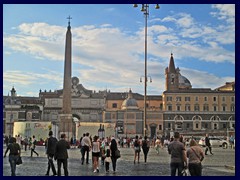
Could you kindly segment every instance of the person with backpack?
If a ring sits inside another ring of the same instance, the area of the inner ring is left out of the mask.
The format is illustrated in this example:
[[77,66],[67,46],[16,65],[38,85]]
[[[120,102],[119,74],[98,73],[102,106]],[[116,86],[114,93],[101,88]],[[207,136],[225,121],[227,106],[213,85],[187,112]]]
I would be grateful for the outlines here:
[[9,161],[11,169],[11,176],[16,176],[16,164],[18,159],[21,155],[21,149],[19,144],[17,143],[16,142],[16,138],[12,137],[11,137],[9,141],[9,143],[5,152],[4,157],[5,158],[7,153],[9,152],[7,151],[10,151],[9,156]]
[[46,152],[48,160],[48,164],[47,173],[44,175],[49,176],[50,167],[52,169],[53,175],[54,176],[58,175],[57,174],[53,161],[54,156],[55,152],[55,148],[57,143],[57,139],[54,137],[53,136],[53,132],[51,131],[49,131],[49,137],[47,141],[47,145],[46,149],[47,148]]

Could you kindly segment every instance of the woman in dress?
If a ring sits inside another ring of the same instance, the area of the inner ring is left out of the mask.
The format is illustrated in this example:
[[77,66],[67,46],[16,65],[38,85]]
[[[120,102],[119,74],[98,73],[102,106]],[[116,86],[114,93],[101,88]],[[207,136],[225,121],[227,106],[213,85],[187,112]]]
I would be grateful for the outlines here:
[[113,169],[113,170],[114,175],[116,171],[116,167],[117,157],[115,155],[115,151],[118,149],[117,144],[117,143],[114,137],[113,138],[112,136],[110,145],[111,157]]

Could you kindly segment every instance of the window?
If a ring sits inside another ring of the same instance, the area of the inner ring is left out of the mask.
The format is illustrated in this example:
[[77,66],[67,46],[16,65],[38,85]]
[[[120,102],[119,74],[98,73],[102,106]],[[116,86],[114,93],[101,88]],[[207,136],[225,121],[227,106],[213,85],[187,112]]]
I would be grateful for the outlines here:
[[180,105],[175,106],[177,107],[177,111],[181,111],[181,105]]
[[117,103],[113,103],[112,106],[112,108],[117,108]]
[[222,106],[222,111],[226,111],[226,106],[224,106],[226,105]]
[[191,105],[187,104],[185,106],[185,111],[190,111],[190,106]]
[[178,102],[181,101],[181,97],[176,97],[176,101]]
[[185,101],[190,101],[190,97],[185,97]]
[[209,111],[209,107],[208,104],[205,104],[203,107],[203,111]]
[[217,98],[215,97],[213,97],[213,101],[216,102],[217,100]]
[[200,109],[198,104],[197,104],[195,105],[194,106],[194,111],[199,111],[199,109]]
[[231,111],[234,112],[235,110],[235,105],[231,105]]
[[159,125],[159,130],[162,130],[162,125]]
[[195,101],[198,101],[199,100],[198,95],[196,98],[195,96]]
[[168,128],[171,128],[171,124],[169,122],[168,124]]
[[217,111],[217,106],[215,104],[213,107],[213,111]]
[[171,96],[167,96],[167,101],[172,101],[172,97]]
[[234,102],[235,101],[235,97],[231,97],[231,101]]
[[208,98],[206,97],[204,97],[204,101],[208,101]]
[[190,126],[188,122],[186,125],[186,128],[190,128]]
[[208,129],[208,124],[206,122],[204,128],[207,129]]
[[216,131],[217,127],[217,124],[215,122],[214,124],[214,128]]
[[200,124],[196,123],[196,129],[198,129],[199,125]]
[[226,98],[224,97],[222,97],[222,101],[225,102],[226,100]]
[[172,111],[172,105],[167,105],[167,107],[168,111]]
[[226,129],[226,125],[227,124],[223,123],[223,129]]

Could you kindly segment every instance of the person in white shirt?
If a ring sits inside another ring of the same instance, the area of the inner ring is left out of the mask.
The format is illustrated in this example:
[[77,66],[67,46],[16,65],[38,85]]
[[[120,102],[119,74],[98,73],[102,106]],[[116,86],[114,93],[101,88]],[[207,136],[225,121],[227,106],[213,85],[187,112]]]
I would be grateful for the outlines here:
[[86,133],[86,134],[85,138],[84,136],[81,142],[82,148],[83,148],[82,151],[82,165],[84,164],[85,154],[87,151],[86,164],[89,164],[89,151],[91,147],[91,141],[89,137],[89,133]]
[[94,136],[92,146],[92,151],[93,167],[94,171],[93,171],[94,173],[99,172],[99,164],[100,148],[100,142],[98,140],[98,136]]

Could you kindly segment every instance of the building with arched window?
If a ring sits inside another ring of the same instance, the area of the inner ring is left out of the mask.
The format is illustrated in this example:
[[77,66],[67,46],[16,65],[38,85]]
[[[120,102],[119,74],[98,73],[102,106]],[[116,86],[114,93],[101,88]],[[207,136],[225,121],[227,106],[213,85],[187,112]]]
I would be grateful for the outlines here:
[[189,135],[202,135],[206,133],[214,135],[218,135],[225,136],[229,133],[235,133],[235,82],[228,82],[223,86],[220,87],[213,90],[209,88],[192,88],[191,83],[188,79],[180,74],[180,68],[175,68],[173,54],[171,54],[169,65],[165,70],[166,83],[165,90],[163,93],[163,109],[164,113],[163,117],[164,121],[164,130],[165,134],[169,134],[174,131],[178,131],[182,134]]

